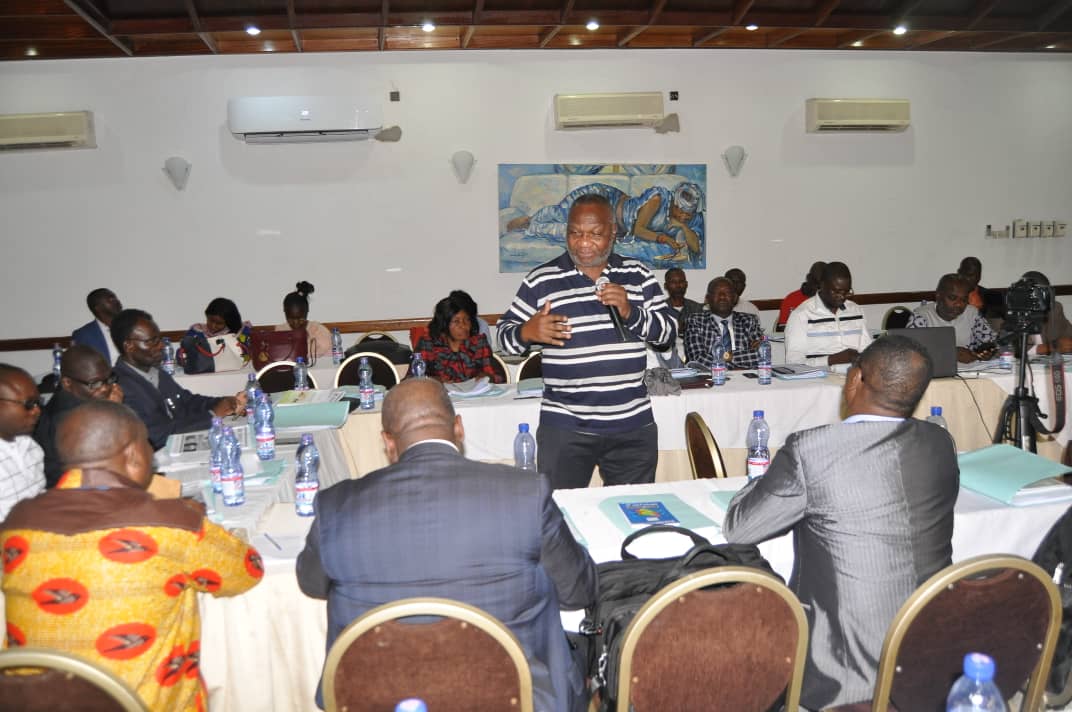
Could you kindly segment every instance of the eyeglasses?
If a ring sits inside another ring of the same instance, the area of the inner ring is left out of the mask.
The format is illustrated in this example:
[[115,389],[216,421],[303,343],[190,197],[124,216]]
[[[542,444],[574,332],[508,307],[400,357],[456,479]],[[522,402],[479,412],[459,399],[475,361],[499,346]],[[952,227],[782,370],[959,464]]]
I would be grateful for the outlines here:
[[162,337],[159,335],[149,338],[140,338],[132,336],[128,336],[128,340],[135,341],[146,344],[151,347],[158,345],[162,342]]
[[15,403],[20,405],[28,412],[32,411],[36,408],[41,408],[42,404],[40,398],[30,398],[25,400],[21,400],[5,398],[0,398],[0,401],[5,402]]
[[117,374],[113,371],[106,378],[88,381],[83,380],[71,377],[71,380],[81,384],[91,391],[98,390],[106,385],[109,386],[116,384],[118,380]]

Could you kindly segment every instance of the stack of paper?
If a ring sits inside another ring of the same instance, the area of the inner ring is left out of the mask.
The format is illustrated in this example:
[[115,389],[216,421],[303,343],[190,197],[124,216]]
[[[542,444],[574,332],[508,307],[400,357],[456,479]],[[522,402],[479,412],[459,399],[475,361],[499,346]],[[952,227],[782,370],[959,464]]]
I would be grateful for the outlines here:
[[277,430],[288,428],[321,429],[341,427],[346,421],[349,410],[348,402],[324,402],[322,403],[304,403],[278,408],[275,412],[275,425]]
[[486,394],[492,389],[492,385],[487,377],[482,377],[455,383],[446,383],[445,387],[449,394],[454,397],[473,397]]
[[1072,500],[1072,486],[1056,476],[1072,472],[1070,468],[1030,452],[1008,445],[994,445],[959,456],[960,480],[962,486],[998,500],[1016,506]]
[[804,364],[785,364],[772,367],[772,371],[773,375],[782,380],[795,380],[817,378],[823,378],[827,375],[827,371],[820,367],[811,366]]
[[519,395],[524,396],[542,396],[544,389],[543,379],[538,377],[536,378],[527,378],[518,382],[516,388]]

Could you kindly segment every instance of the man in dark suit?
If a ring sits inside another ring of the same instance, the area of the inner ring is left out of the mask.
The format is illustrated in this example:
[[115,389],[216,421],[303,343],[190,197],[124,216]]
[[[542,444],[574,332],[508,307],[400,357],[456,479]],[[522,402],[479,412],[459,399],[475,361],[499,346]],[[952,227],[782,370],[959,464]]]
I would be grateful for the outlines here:
[[119,353],[114,347],[110,334],[110,327],[113,319],[123,308],[119,300],[113,292],[106,288],[98,288],[90,292],[87,296],[87,306],[95,318],[72,333],[71,339],[73,344],[84,344],[93,348],[99,352],[107,359],[109,364],[114,364]]
[[56,485],[65,470],[57,452],[55,438],[58,422],[64,414],[89,400],[108,400],[118,403],[123,403],[123,392],[111,365],[96,349],[84,344],[75,344],[66,350],[62,356],[60,386],[43,409],[33,433],[34,438],[44,451],[44,467],[46,486],[50,488]]
[[149,313],[137,309],[127,309],[116,315],[112,322],[111,333],[115,346],[120,350],[120,357],[115,366],[115,373],[124,394],[124,401],[142,420],[148,429],[149,439],[154,449],[162,448],[171,434],[209,429],[213,415],[224,416],[243,413],[245,408],[245,393],[240,393],[234,397],[215,398],[194,394],[178,385],[174,378],[159,368],[163,354],[163,344],[159,328]]
[[536,709],[564,712],[586,705],[582,674],[572,663],[559,609],[578,609],[595,602],[597,569],[588,554],[574,539],[553,500],[547,478],[510,467],[469,461],[458,452],[465,432],[442,385],[430,379],[408,379],[391,390],[384,401],[382,421],[384,446],[391,465],[357,480],[348,480],[318,493],[317,514],[297,564],[298,585],[309,596],[328,599],[328,650],[348,623],[374,607],[407,597],[432,596],[454,599],[479,607],[502,621],[518,637],[532,671]]
[[868,346],[850,369],[843,389],[848,416],[843,422],[791,434],[764,476],[754,479],[732,500],[724,524],[726,539],[736,543],[757,543],[793,531],[796,561],[789,585],[803,604],[811,630],[801,703],[812,710],[869,700],[872,696],[879,656],[887,628],[904,601],[930,576],[951,563],[954,506],[959,488],[959,472],[953,440],[942,427],[910,418],[931,377],[932,365],[925,351],[912,340],[887,335]]
[[716,353],[725,360],[728,369],[755,369],[758,364],[758,346],[764,335],[757,316],[734,310],[738,295],[732,281],[725,277],[717,277],[709,283],[706,296],[708,310],[690,317],[685,325],[684,336],[685,357],[687,362],[700,364],[706,368],[710,368]]

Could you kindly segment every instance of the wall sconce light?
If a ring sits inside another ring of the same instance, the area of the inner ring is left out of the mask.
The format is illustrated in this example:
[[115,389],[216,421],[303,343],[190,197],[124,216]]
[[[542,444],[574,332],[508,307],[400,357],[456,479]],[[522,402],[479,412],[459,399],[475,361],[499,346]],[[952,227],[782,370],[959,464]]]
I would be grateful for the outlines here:
[[178,191],[185,188],[191,168],[191,164],[181,157],[173,156],[166,159],[164,165],[163,170]]
[[475,161],[474,155],[470,151],[464,150],[454,152],[450,159],[454,172],[459,182],[463,184],[467,182],[471,174]]
[[722,155],[723,160],[731,177],[737,177],[747,157],[745,150],[741,145],[734,145],[726,149]]

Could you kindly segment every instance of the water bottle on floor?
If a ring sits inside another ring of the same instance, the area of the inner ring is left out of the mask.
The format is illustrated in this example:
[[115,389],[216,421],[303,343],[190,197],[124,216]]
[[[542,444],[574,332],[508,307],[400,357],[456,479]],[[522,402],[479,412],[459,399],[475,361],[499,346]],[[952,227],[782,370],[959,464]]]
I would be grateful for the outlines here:
[[295,457],[296,463],[295,486],[295,511],[298,516],[315,516],[314,502],[319,486],[318,474],[319,454],[311,434],[306,433],[301,436],[301,444],[298,449]]
[[765,335],[757,348],[758,356],[758,361],[757,372],[759,385],[770,385],[772,376],[772,357],[771,344]]
[[241,447],[233,430],[230,426],[225,426],[223,432],[223,437],[221,445],[222,464],[221,479],[221,485],[223,502],[225,506],[239,506],[245,503],[244,482],[244,471],[241,462]]
[[274,425],[274,412],[272,404],[267,394],[260,392],[257,398],[254,415],[255,431],[258,458],[263,461],[272,460],[275,456],[276,435]]
[[361,357],[358,370],[359,376],[359,401],[360,409],[367,410],[372,410],[375,406],[375,387],[372,378],[372,370],[367,357]]
[[1007,708],[999,688],[994,684],[995,664],[989,656],[981,653],[970,653],[965,656],[963,663],[963,675],[955,682],[948,696],[946,708],[947,712],[1007,712]]
[[764,418],[764,411],[756,409],[753,413],[753,419],[749,425],[746,440],[748,452],[747,461],[747,476],[750,481],[765,474],[770,464],[770,452],[768,446],[770,431],[769,426]]
[[308,372],[306,363],[304,357],[298,357],[293,370],[294,376],[294,391],[305,391],[309,390],[308,381]]
[[169,338],[165,336],[162,340],[163,344],[163,354],[161,368],[162,371],[170,375],[174,375],[176,369],[175,350]]
[[413,352],[411,365],[409,371],[409,375],[413,377],[424,377],[426,374],[426,364],[420,352]]
[[210,449],[209,461],[210,477],[214,493],[218,494],[222,493],[222,483],[221,479],[222,467],[222,454],[223,426],[222,418],[218,417],[213,417],[211,427],[208,434],[208,441]]
[[536,445],[534,437],[530,432],[528,423],[520,423],[518,427],[518,433],[515,437],[514,444],[514,456],[515,466],[519,469],[536,472]]
[[247,383],[243,389],[246,396],[246,412],[247,422],[251,424],[254,422],[254,411],[256,406],[258,394],[261,392],[260,386],[255,373],[249,373],[247,379]]
[[343,360],[344,353],[342,335],[338,327],[332,329],[331,336],[332,361],[334,365],[339,365]]

